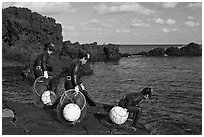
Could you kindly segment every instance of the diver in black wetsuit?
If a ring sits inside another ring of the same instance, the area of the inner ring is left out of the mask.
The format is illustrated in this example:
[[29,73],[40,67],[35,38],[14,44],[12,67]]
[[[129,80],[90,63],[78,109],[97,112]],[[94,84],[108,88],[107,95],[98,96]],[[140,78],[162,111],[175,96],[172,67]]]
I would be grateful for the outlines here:
[[128,112],[133,113],[133,121],[132,126],[136,128],[141,128],[139,124],[140,116],[141,118],[142,108],[140,107],[140,103],[146,99],[149,99],[147,98],[151,97],[153,90],[150,88],[147,87],[142,90],[143,91],[132,92],[128,94],[123,96],[120,100],[118,104],[121,107],[127,109]]
[[44,52],[39,55],[35,60],[34,62],[33,69],[35,77],[35,79],[36,79],[41,76],[45,76],[43,77],[48,78],[48,67],[49,69],[51,68],[47,66],[49,57],[53,52],[54,50],[54,44],[52,43],[47,43],[46,45],[45,43]]
[[93,100],[88,94],[85,90],[85,89],[81,80],[82,72],[82,65],[86,64],[86,63],[90,57],[90,54],[81,52],[79,54],[79,59],[73,61],[71,64],[65,71],[66,76],[65,87],[66,90],[73,89],[75,89],[77,95],[79,91],[82,92],[90,106],[96,106],[95,102]]

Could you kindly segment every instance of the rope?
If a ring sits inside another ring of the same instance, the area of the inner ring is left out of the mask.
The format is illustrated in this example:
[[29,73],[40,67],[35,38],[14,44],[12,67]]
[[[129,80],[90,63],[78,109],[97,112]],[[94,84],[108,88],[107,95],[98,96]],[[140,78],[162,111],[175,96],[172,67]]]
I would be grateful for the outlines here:
[[[64,102],[65,97],[66,97],[73,101],[73,99],[69,97],[66,93],[74,91],[75,93],[75,90],[74,89],[70,89],[66,91],[65,91],[62,95],[60,99],[60,104],[62,105],[63,100]],[[85,96],[79,91],[79,92],[82,96],[84,99],[84,103],[82,108],[81,111],[85,108],[86,102]]]
[[[44,76],[41,76],[37,78],[34,82],[33,89],[34,87],[34,92],[40,97],[42,95],[39,95],[35,87],[36,87],[36,83],[40,80],[38,79],[44,78]],[[50,77],[49,75],[48,80],[49,78],[52,79],[51,75]]]

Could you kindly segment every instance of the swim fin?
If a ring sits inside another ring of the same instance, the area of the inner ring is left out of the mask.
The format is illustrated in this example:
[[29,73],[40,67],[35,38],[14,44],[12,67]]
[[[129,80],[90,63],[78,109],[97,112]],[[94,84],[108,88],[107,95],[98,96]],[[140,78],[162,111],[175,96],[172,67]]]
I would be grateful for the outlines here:
[[96,106],[95,102],[93,100],[85,90],[81,90],[81,91],[85,97],[90,106]]

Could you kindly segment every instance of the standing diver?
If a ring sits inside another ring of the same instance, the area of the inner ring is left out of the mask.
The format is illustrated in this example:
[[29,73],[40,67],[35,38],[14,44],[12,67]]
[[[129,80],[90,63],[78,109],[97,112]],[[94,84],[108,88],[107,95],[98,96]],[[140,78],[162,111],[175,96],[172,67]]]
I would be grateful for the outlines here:
[[133,113],[133,118],[132,127],[135,128],[141,128],[141,126],[139,124],[140,116],[141,118],[142,108],[140,107],[140,103],[144,100],[149,98],[150,97],[151,97],[153,90],[151,88],[147,87],[142,90],[143,91],[132,92],[128,94],[123,96],[120,100],[118,104],[121,107],[127,109],[128,112]]
[[[47,79],[49,78],[48,73],[49,70],[50,72],[52,68],[48,66],[48,64],[49,56],[53,53],[54,49],[54,44],[52,43],[46,43],[44,46],[44,51],[38,55],[34,62],[33,67],[34,74],[35,78],[35,80],[40,77],[42,76]],[[36,91],[34,90],[36,92],[32,92],[34,93],[34,98],[35,100],[34,105],[38,107],[42,107],[45,105],[41,104],[41,99]],[[47,86],[47,90],[51,90],[53,89],[53,85],[52,80],[50,80]]]
[[75,89],[76,93],[75,94],[77,95],[79,91],[82,92],[90,106],[96,106],[95,102],[93,100],[88,94],[87,92],[86,92],[81,80],[82,72],[82,65],[86,64],[86,63],[90,57],[90,54],[86,53],[80,52],[78,56],[79,59],[73,61],[70,65],[65,71],[66,77],[65,83],[64,87],[65,85],[65,90],[74,89]]
[[47,66],[49,57],[53,52],[54,50],[54,44],[52,43],[49,43],[45,44],[44,48],[44,52],[42,53],[35,59],[33,67],[35,78],[36,79],[41,76],[45,76],[43,77],[48,78],[48,70],[51,70],[50,67]]

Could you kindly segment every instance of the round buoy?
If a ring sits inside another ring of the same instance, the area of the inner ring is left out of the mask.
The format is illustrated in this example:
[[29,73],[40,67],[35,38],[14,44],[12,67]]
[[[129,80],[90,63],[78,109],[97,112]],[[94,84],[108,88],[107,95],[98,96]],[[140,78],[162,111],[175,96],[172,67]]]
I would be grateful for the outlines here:
[[80,110],[79,106],[73,103],[70,103],[66,105],[63,110],[63,115],[66,120],[69,121],[74,122],[72,121],[77,121],[79,118],[81,114],[81,110]]
[[57,97],[56,99],[56,94],[52,91],[46,91],[42,94],[41,99],[43,103],[44,104],[49,106],[53,105],[56,101]]
[[113,107],[109,113],[109,118],[110,118],[113,123],[114,121],[114,123],[119,125],[125,123],[126,119],[127,120],[129,113],[121,107],[117,106],[116,106],[114,107]]

